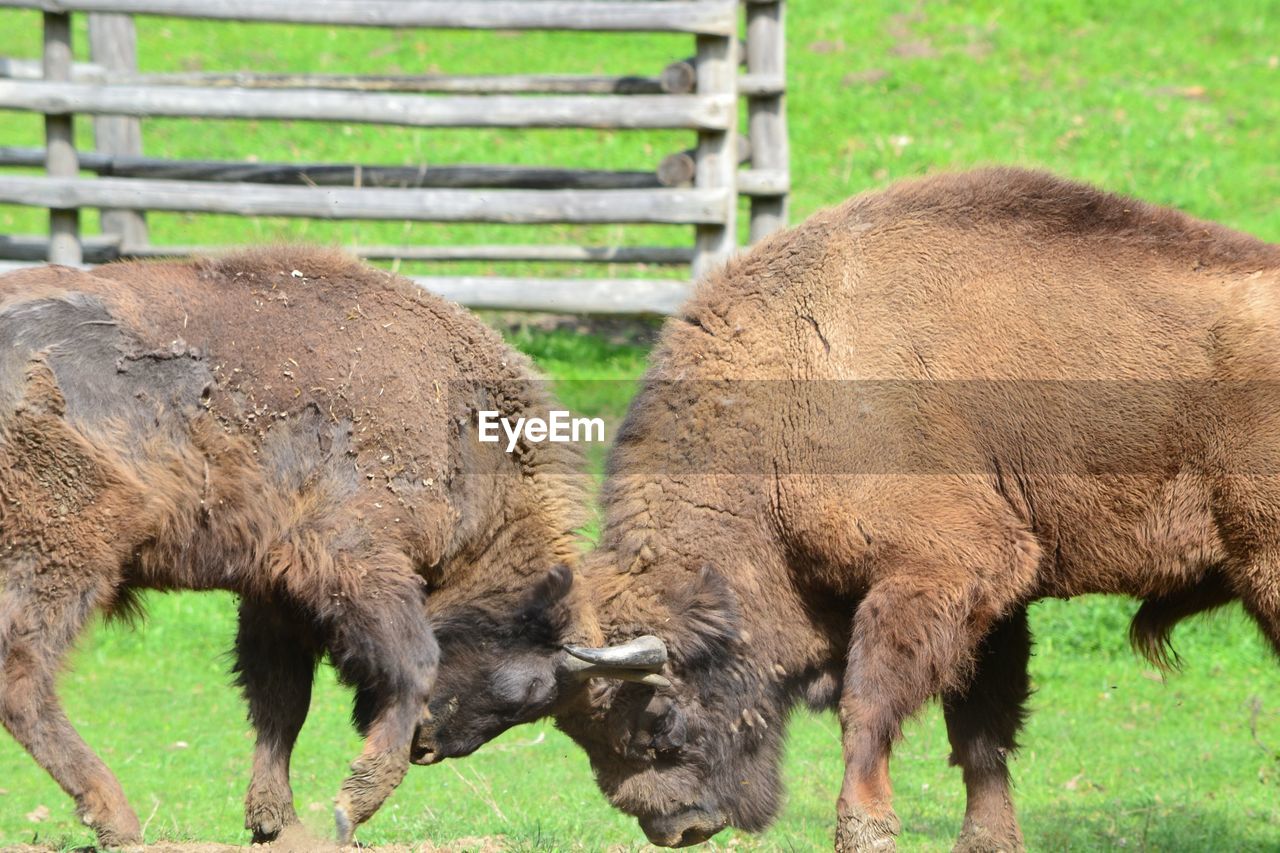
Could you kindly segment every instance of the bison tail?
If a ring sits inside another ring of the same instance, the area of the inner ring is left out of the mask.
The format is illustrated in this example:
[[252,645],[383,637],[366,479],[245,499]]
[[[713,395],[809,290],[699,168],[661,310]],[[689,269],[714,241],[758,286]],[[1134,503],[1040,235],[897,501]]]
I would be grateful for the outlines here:
[[1132,619],[1129,630],[1129,637],[1132,647],[1154,666],[1165,672],[1180,668],[1181,660],[1171,643],[1171,635],[1176,625],[1186,618],[1215,609],[1234,600],[1236,595],[1217,572],[1208,572],[1191,586],[1169,594],[1145,599]]

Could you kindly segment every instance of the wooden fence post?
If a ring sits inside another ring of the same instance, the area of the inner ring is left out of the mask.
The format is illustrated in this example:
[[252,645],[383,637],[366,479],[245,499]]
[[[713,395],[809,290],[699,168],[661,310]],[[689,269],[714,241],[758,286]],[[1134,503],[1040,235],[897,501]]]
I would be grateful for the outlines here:
[[[149,257],[175,250],[204,251],[203,247],[150,246],[145,210],[324,219],[528,223],[653,223],[694,227],[694,246],[366,246],[365,255],[406,259],[680,264],[700,278],[729,259],[739,244],[739,218],[749,208],[752,240],[785,224],[789,177],[784,106],[783,0],[414,0],[310,0],[0,0],[0,6],[44,11],[44,55],[42,61],[0,60],[0,108],[42,115],[47,126],[44,148],[0,147],[0,166],[45,167],[47,175],[0,175],[0,203],[49,210],[49,238],[0,235],[0,257],[74,264],[126,255]],[[695,55],[647,76],[536,73],[495,76],[219,72],[138,73],[136,15],[335,26],[685,33],[695,38]],[[693,149],[665,158],[656,171],[484,166],[433,167],[172,160],[142,157],[140,120],[154,116],[214,119],[347,122],[423,127],[683,129],[697,134]],[[671,311],[689,282],[664,279],[659,287],[619,278],[617,295],[605,292],[606,281],[593,279],[581,298],[539,279],[503,279],[482,285],[466,276],[440,279],[473,304],[530,307],[541,303],[584,311]],[[71,14],[87,14],[90,63],[73,64]],[[80,230],[80,208],[101,210],[104,235],[85,239]],[[96,150],[75,148],[74,119],[92,117]]]
[[[783,92],[748,95],[748,129],[751,146],[752,170],[787,173],[789,169],[789,149]],[[748,2],[747,7],[747,70],[750,75],[785,80],[784,0],[773,2]],[[751,201],[750,220],[750,238],[753,242],[786,225],[788,194],[771,196],[754,196]]]
[[[46,80],[64,82],[71,80],[72,54],[70,15],[46,12],[44,17],[43,73]],[[57,115],[45,114],[46,143],[46,169],[49,177],[76,178],[78,171],[78,163],[74,140],[73,116],[69,114]],[[76,265],[82,263],[82,251],[79,238],[79,213],[77,209],[54,209],[50,208],[50,229],[49,260],[53,263]]]
[[696,152],[695,186],[699,189],[727,189],[729,194],[723,222],[711,225],[697,225],[695,251],[692,271],[695,281],[731,257],[736,243],[736,216],[737,204],[735,174],[737,170],[737,92],[738,41],[736,33],[725,36],[697,36],[697,90],[699,95],[729,94],[732,104],[726,130],[700,130]]
[[[137,69],[135,24],[131,15],[104,13],[89,14],[88,23],[91,61],[111,73],[136,74]],[[95,148],[98,153],[114,156],[138,157],[142,156],[141,122],[138,118],[122,116],[95,116],[94,121]],[[118,210],[103,210],[100,215],[103,234],[117,236],[122,247],[142,247],[148,243],[145,215],[140,211]]]

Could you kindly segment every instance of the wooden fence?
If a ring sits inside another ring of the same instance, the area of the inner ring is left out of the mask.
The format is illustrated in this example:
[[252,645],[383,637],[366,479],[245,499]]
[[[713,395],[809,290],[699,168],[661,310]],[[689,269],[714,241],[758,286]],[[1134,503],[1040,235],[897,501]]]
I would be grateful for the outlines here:
[[[0,166],[45,168],[45,175],[0,175],[0,203],[48,208],[49,235],[0,237],[0,259],[78,264],[118,258],[192,254],[217,247],[150,245],[144,211],[173,211],[323,219],[525,223],[661,223],[693,226],[691,246],[605,246],[527,245],[354,247],[363,257],[420,261],[529,261],[687,265],[695,278],[736,250],[738,196],[749,196],[752,241],[785,224],[790,179],[785,115],[783,0],[361,0],[0,0],[0,6],[43,11],[43,60],[0,59],[0,108],[44,114],[45,148],[0,147]],[[529,74],[480,76],[137,72],[134,15],[359,27],[685,33],[694,38],[693,57],[672,62],[652,76]],[[652,171],[474,165],[430,167],[171,160],[143,156],[140,118],[151,116],[345,122],[427,127],[680,129],[694,133],[692,148],[671,153]],[[670,312],[688,294],[689,279],[420,277],[424,286],[473,307],[617,313]],[[89,14],[90,63],[73,62],[70,21],[77,12]],[[95,151],[76,151],[73,132],[74,115],[94,116]],[[102,235],[84,238],[78,221],[83,208],[102,209]],[[739,135],[739,105],[745,97],[747,136]]]

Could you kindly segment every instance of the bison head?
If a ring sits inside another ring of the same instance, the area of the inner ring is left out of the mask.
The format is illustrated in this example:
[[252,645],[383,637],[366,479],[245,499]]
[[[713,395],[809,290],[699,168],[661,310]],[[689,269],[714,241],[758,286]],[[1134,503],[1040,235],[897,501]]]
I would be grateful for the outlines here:
[[587,751],[601,789],[615,806],[637,817],[649,841],[664,846],[685,846],[703,841],[730,825],[750,831],[762,830],[775,817],[780,797],[779,768],[785,707],[770,679],[754,671],[751,656],[742,654],[738,603],[724,579],[705,568],[688,587],[670,596],[669,617],[630,632],[653,631],[664,638],[648,635],[599,649],[564,644],[575,619],[567,598],[573,579],[568,569],[556,569],[530,591],[512,617],[474,610],[438,625],[442,661],[430,704],[431,718],[419,730],[412,759],[420,764],[468,754],[511,726],[553,714],[559,726]]
[[524,597],[512,615],[473,606],[447,615],[436,622],[436,637],[441,650],[441,661],[428,705],[428,714],[416,733],[411,757],[414,763],[430,764],[445,758],[465,756],[514,725],[541,719],[576,697],[582,685],[590,678],[603,677],[670,686],[658,673],[667,658],[662,642],[653,637],[642,637],[630,643],[602,649],[566,648],[564,642],[574,623],[569,596],[573,578],[569,568],[561,566],[549,571]]
[[779,771],[785,707],[771,680],[756,672],[750,655],[743,653],[738,602],[721,576],[706,568],[686,588],[669,594],[669,617],[653,628],[664,636],[670,655],[663,672],[671,686],[636,683],[606,683],[589,702],[572,705],[557,714],[557,724],[586,750],[602,791],[616,807],[636,817],[649,840],[659,846],[680,847],[705,841],[728,825],[755,832],[764,829],[774,818],[780,801]]

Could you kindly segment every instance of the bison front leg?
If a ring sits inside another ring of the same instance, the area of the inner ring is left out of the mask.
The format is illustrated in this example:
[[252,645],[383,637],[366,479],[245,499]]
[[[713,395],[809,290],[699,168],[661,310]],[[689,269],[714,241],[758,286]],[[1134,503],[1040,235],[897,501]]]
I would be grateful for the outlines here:
[[1024,706],[1031,690],[1027,669],[1031,646],[1026,607],[1020,607],[996,625],[980,645],[973,679],[963,688],[943,695],[943,710],[952,747],[952,763],[961,767],[968,799],[964,823],[953,853],[1011,853],[1025,849],[1011,798],[1007,758],[1016,748],[1016,737],[1024,718]]
[[984,585],[967,573],[917,566],[874,583],[857,610],[845,684],[840,704],[846,771],[838,803],[837,852],[893,851],[900,824],[892,808],[889,762],[892,745],[901,733],[901,724],[929,699],[962,682],[974,650],[988,627],[981,614],[1000,612],[998,607],[981,596]]
[[298,821],[294,806],[289,774],[291,753],[308,711],[319,650],[304,621],[281,607],[245,599],[240,606],[235,670],[249,707],[249,716],[257,734],[251,780],[245,802],[245,827],[252,832],[254,844],[273,841],[285,827]]
[[356,827],[375,813],[403,779],[408,769],[412,736],[423,712],[424,700],[405,697],[399,699],[381,698],[373,700],[374,712],[367,733],[364,749],[351,766],[351,772],[340,788],[334,815],[338,841],[344,844],[351,843]]
[[373,815],[402,780],[408,769],[413,735],[425,712],[438,661],[438,648],[426,614],[425,604],[416,576],[410,575],[396,592],[384,590],[380,595],[345,602],[343,617],[331,645],[330,654],[342,680],[357,687],[356,720],[366,737],[363,751],[351,766],[351,773],[341,786],[335,809],[335,823],[339,842],[349,843],[357,827]]

